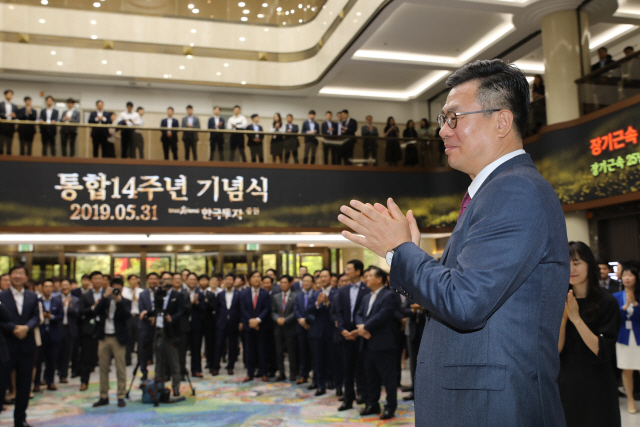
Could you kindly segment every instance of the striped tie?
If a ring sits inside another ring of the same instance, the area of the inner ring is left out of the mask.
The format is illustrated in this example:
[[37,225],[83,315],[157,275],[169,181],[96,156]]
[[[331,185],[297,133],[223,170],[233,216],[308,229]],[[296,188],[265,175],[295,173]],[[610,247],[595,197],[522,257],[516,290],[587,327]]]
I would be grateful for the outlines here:
[[461,218],[467,207],[471,199],[468,192],[466,192],[464,197],[462,201],[461,207],[459,215],[458,220]]

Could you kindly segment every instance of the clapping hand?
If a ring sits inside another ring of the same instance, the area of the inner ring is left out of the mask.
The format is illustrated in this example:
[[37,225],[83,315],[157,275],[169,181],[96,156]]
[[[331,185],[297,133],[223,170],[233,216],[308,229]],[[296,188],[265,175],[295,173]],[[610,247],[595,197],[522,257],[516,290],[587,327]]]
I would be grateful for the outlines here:
[[567,313],[568,317],[571,322],[575,324],[581,320],[579,310],[579,306],[572,290],[571,289],[568,293],[565,305],[565,309]]

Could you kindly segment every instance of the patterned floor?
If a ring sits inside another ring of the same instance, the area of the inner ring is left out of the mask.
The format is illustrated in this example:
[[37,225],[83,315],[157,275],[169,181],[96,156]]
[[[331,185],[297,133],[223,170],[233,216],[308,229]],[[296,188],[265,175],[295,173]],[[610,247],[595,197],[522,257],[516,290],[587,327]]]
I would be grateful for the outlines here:
[[[137,380],[126,408],[118,408],[115,392],[116,384],[114,380],[111,384],[110,405],[95,409],[91,407],[98,397],[97,368],[92,377],[92,381],[87,392],[78,392],[77,378],[67,385],[58,385],[59,390],[36,393],[36,397],[32,399],[27,413],[29,423],[35,426],[60,427],[65,426],[88,426],[105,427],[128,426],[172,426],[191,427],[204,426],[211,427],[222,426],[291,427],[315,425],[330,425],[338,427],[359,426],[414,426],[414,411],[413,402],[400,402],[395,419],[381,422],[377,416],[360,417],[359,408],[343,412],[336,411],[339,403],[333,391],[328,391],[327,395],[320,397],[313,396],[314,391],[307,390],[306,385],[298,386],[289,382],[280,383],[255,381],[248,383],[240,383],[244,373],[242,369],[236,369],[237,376],[209,376],[195,380],[196,396],[191,396],[189,385],[182,382],[181,393],[187,397],[186,401],[173,404],[162,404],[155,409],[153,405],[141,403],[141,392],[137,387]],[[0,415],[0,427],[13,425],[11,408]],[[386,399],[383,391],[381,403]],[[130,369],[128,375],[129,381],[132,373]],[[116,377],[112,368],[112,377]],[[400,401],[403,393],[399,393]]]

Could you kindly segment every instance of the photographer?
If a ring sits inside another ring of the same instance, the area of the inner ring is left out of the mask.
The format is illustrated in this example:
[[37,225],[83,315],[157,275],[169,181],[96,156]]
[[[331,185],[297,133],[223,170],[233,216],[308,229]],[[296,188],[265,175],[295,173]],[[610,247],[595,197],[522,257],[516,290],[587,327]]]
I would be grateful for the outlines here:
[[180,320],[184,314],[184,296],[180,290],[172,290],[172,280],[170,275],[163,273],[161,284],[154,293],[154,309],[149,313],[149,317],[155,317],[155,349],[156,363],[155,367],[156,375],[156,381],[163,381],[168,370],[171,375],[174,397],[179,395],[180,380],[181,376],[177,345],[180,341],[181,333],[181,325]]
[[100,399],[92,407],[97,407],[109,404],[108,394],[109,388],[109,371],[112,358],[115,359],[117,380],[117,387],[118,407],[126,406],[125,400],[126,390],[126,347],[128,340],[128,333],[127,322],[131,315],[131,301],[122,297],[123,279],[115,276],[110,282],[111,286],[107,287],[94,310],[96,314],[96,328],[98,343],[98,354],[100,374]]

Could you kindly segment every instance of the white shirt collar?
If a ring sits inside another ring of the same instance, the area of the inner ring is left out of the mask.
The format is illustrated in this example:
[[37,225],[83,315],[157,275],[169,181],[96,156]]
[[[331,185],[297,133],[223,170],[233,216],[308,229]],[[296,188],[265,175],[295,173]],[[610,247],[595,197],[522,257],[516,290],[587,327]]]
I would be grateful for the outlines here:
[[19,291],[13,286],[10,287],[10,288],[13,295],[16,296],[20,295],[24,295],[24,289],[25,291],[24,285],[21,291]]
[[473,198],[484,182],[491,174],[491,173],[501,165],[515,157],[526,153],[524,149],[520,149],[509,153],[496,160],[487,166],[477,175],[468,188],[469,197],[473,199]]

